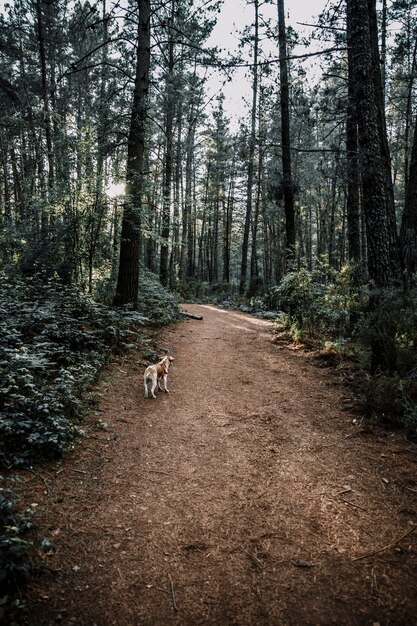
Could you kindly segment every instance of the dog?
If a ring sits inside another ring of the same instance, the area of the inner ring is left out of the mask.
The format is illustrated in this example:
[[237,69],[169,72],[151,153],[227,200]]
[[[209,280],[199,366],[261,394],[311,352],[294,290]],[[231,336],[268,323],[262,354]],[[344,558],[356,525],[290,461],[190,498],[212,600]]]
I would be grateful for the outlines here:
[[[144,381],[145,397],[148,397],[148,381],[151,380],[152,384],[151,390],[151,394],[154,399],[156,398],[155,391],[158,385],[160,390],[164,390],[166,393],[170,393],[167,387],[167,380],[169,367],[171,363],[175,359],[171,356],[164,356],[160,362],[154,365],[149,365],[146,369],[144,375]],[[164,389],[162,388],[161,383],[162,378],[164,383]]]

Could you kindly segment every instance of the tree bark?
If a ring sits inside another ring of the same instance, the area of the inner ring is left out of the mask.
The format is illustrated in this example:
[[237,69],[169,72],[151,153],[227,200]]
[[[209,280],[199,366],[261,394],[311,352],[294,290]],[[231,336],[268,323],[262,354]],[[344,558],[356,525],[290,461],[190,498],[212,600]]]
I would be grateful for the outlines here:
[[403,264],[406,282],[409,284],[411,278],[417,271],[417,115],[415,121],[414,137],[409,171],[405,193],[405,201],[400,233],[401,250],[403,258]]
[[[358,152],[359,148],[358,143],[358,138],[357,117],[355,103],[355,97],[354,80],[352,74],[352,61],[348,62],[348,95],[346,129],[347,182],[347,196],[346,200],[348,243],[348,259],[358,267],[359,267],[361,260],[360,229],[360,182]],[[352,53],[351,47],[348,50],[348,60]]]
[[[363,189],[363,206],[366,224],[369,276],[378,291],[374,292],[370,300],[371,311],[376,320],[381,310],[382,291],[394,285],[399,276],[398,250],[398,240],[396,231],[392,181],[384,112],[382,88],[379,63],[375,0],[347,0],[348,47],[351,51],[349,59],[351,65],[357,116],[360,154],[360,166]],[[371,368],[373,372],[379,370],[393,372],[396,367],[396,349],[393,329],[386,329],[383,335],[379,324],[375,324],[372,330],[373,335],[371,339],[372,361]]]
[[280,93],[281,127],[282,159],[285,220],[286,244],[286,259],[287,267],[294,262],[295,256],[296,230],[295,225],[294,196],[294,186],[292,177],[291,154],[290,125],[289,94],[289,86],[287,60],[287,50],[284,0],[277,0],[278,14],[279,61],[280,73]]
[[172,2],[169,32],[168,51],[168,64],[165,89],[166,89],[165,108],[165,151],[163,181],[163,199],[161,232],[160,273],[160,280],[163,285],[168,286],[169,280],[168,260],[169,254],[170,219],[171,203],[171,190],[173,163],[173,130],[175,109],[173,77],[174,63],[174,33],[172,28],[174,17],[174,2]]
[[374,11],[368,8],[375,0],[348,0],[348,46],[351,50],[352,77],[354,82],[354,93],[358,123],[360,154],[360,166],[363,188],[363,201],[367,231],[368,258],[369,274],[377,287],[389,287],[398,276],[398,242],[395,225],[395,214],[393,202],[393,194],[385,120],[382,104],[382,93],[379,64],[375,56],[374,39],[376,25]]
[[40,63],[44,120],[44,125],[47,148],[48,172],[48,187],[52,190],[55,180],[55,173],[54,160],[50,114],[48,81],[47,74],[45,44],[44,24],[43,21],[41,0],[36,0],[36,5],[37,27]]
[[239,292],[242,296],[246,289],[247,283],[248,257],[252,212],[252,197],[254,170],[254,159],[256,140],[256,119],[257,103],[258,81],[258,63],[259,41],[259,0],[254,0],[255,14],[254,37],[253,74],[252,97],[251,124],[249,143],[249,148],[247,174],[247,185],[246,208],[242,247],[241,267],[241,271]]
[[223,240],[223,281],[229,284],[230,280],[231,245],[232,229],[232,222],[234,202],[235,172],[235,162],[233,157],[231,168],[228,193],[225,205]]
[[136,308],[139,294],[139,271],[141,240],[141,215],[144,180],[145,133],[147,109],[147,97],[149,82],[150,52],[150,0],[137,0],[139,12],[137,53],[135,83],[128,146],[126,181],[126,198],[123,211],[119,267],[117,284],[114,305],[132,304]]

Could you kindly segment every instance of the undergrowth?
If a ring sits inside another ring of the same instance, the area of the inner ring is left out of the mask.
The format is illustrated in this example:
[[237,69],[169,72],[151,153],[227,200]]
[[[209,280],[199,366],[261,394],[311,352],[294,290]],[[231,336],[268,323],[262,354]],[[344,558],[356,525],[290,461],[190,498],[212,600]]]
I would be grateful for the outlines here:
[[0,329],[2,348],[0,360],[0,455],[4,465],[26,465],[42,457],[57,458],[80,433],[78,423],[82,408],[81,399],[82,393],[94,380],[98,372],[114,350],[132,344],[137,336],[137,327],[146,321],[143,315],[133,311],[116,310],[97,303],[74,288],[65,286],[55,279],[46,279],[41,276],[23,279],[2,274],[0,278]]
[[0,623],[9,611],[21,609],[20,601],[15,595],[15,590],[25,583],[32,569],[32,565],[29,555],[29,543],[26,536],[33,526],[33,510],[29,509],[23,512],[17,509],[15,501],[16,497],[15,492],[10,489],[2,488],[0,492],[0,587],[3,591],[0,595]]
[[144,270],[140,278],[140,283],[138,307],[140,312],[145,316],[152,325],[158,326],[165,325],[182,319],[182,313],[179,307],[178,300],[178,296],[161,285],[157,276],[148,270]]
[[[355,278],[355,268],[348,264],[338,271],[320,262],[314,270],[303,269],[287,274],[279,285],[270,290],[268,298],[274,307],[282,311],[279,319],[282,328],[289,330],[294,340],[318,347],[323,358],[333,362],[356,361],[362,373],[357,384],[364,397],[366,411],[385,421],[396,422],[413,434],[417,434],[417,289],[405,292],[401,289],[389,289],[378,292],[367,285],[357,285]],[[377,336],[387,342],[394,338],[397,359],[395,372],[391,375],[378,371],[372,376],[370,372],[372,340]],[[374,311],[370,311],[369,304],[371,294],[378,297],[379,307]]]

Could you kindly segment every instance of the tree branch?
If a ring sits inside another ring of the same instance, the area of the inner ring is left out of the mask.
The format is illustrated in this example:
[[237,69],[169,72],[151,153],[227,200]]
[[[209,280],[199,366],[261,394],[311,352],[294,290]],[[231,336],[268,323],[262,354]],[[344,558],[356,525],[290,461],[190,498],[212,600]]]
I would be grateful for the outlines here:
[[[347,50],[347,47],[332,47],[319,51],[297,55],[290,55],[285,58],[286,61],[297,59],[302,59],[314,56],[325,54],[332,52],[342,52]],[[227,68],[254,67],[255,63],[223,63],[220,61],[216,66],[223,69]],[[278,58],[268,60],[259,62],[255,65],[257,66],[264,66],[277,63],[281,60]],[[198,63],[201,65],[216,65],[208,61]]]

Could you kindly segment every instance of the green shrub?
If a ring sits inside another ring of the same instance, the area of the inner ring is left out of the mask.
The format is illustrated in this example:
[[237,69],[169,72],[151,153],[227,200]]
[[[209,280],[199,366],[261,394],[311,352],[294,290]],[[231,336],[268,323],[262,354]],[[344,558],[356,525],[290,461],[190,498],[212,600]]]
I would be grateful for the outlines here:
[[145,270],[140,276],[138,308],[141,314],[143,314],[152,325],[163,325],[178,321],[183,316],[178,301],[178,296],[162,286],[157,276],[149,271]]
[[221,281],[219,282],[211,283],[194,279],[187,279],[179,282],[177,286],[177,291],[181,299],[186,302],[207,303],[215,303],[230,308],[236,308],[238,301],[238,285],[236,281],[226,282]]
[[355,286],[355,271],[353,266],[346,264],[339,273],[325,263],[321,261],[314,270],[301,269],[287,274],[278,286],[272,287],[268,295],[269,300],[275,308],[280,309],[287,315],[288,326],[298,338],[307,339],[321,339],[343,337],[348,336],[352,328],[352,323],[366,306],[367,296],[364,290]]
[[[270,299],[274,306],[283,310],[279,323],[289,329],[295,341],[314,341],[324,346],[332,345],[332,351],[343,359],[349,344],[349,356],[352,357],[352,339],[355,343],[354,354],[368,372],[371,368],[371,353],[375,340],[386,346],[393,345],[397,358],[396,371],[390,376],[380,374],[363,378],[362,385],[369,412],[399,422],[416,433],[417,425],[417,289],[405,293],[400,287],[378,291],[367,286],[356,286],[356,269],[350,265],[345,265],[339,273],[322,262],[312,271],[305,269],[287,274],[279,285],[270,290]],[[377,306],[371,311],[369,304],[372,298],[377,299]]]
[[144,323],[145,317],[135,312],[114,310],[96,303],[89,297],[72,288],[64,286],[58,279],[47,279],[41,275],[25,279],[0,273],[0,332],[1,336],[0,367],[0,456],[7,465],[24,465],[42,457],[58,457],[80,432],[78,425],[82,412],[81,394],[94,380],[98,372],[114,350],[131,342],[136,326]]
[[[27,577],[31,570],[31,565],[28,555],[28,542],[22,537],[33,527],[31,510],[24,513],[18,511],[14,502],[14,495],[10,489],[0,488],[0,587],[5,593],[13,589],[18,585],[26,581]],[[3,484],[3,477],[0,476],[0,484]],[[0,595],[0,607],[3,599]]]

